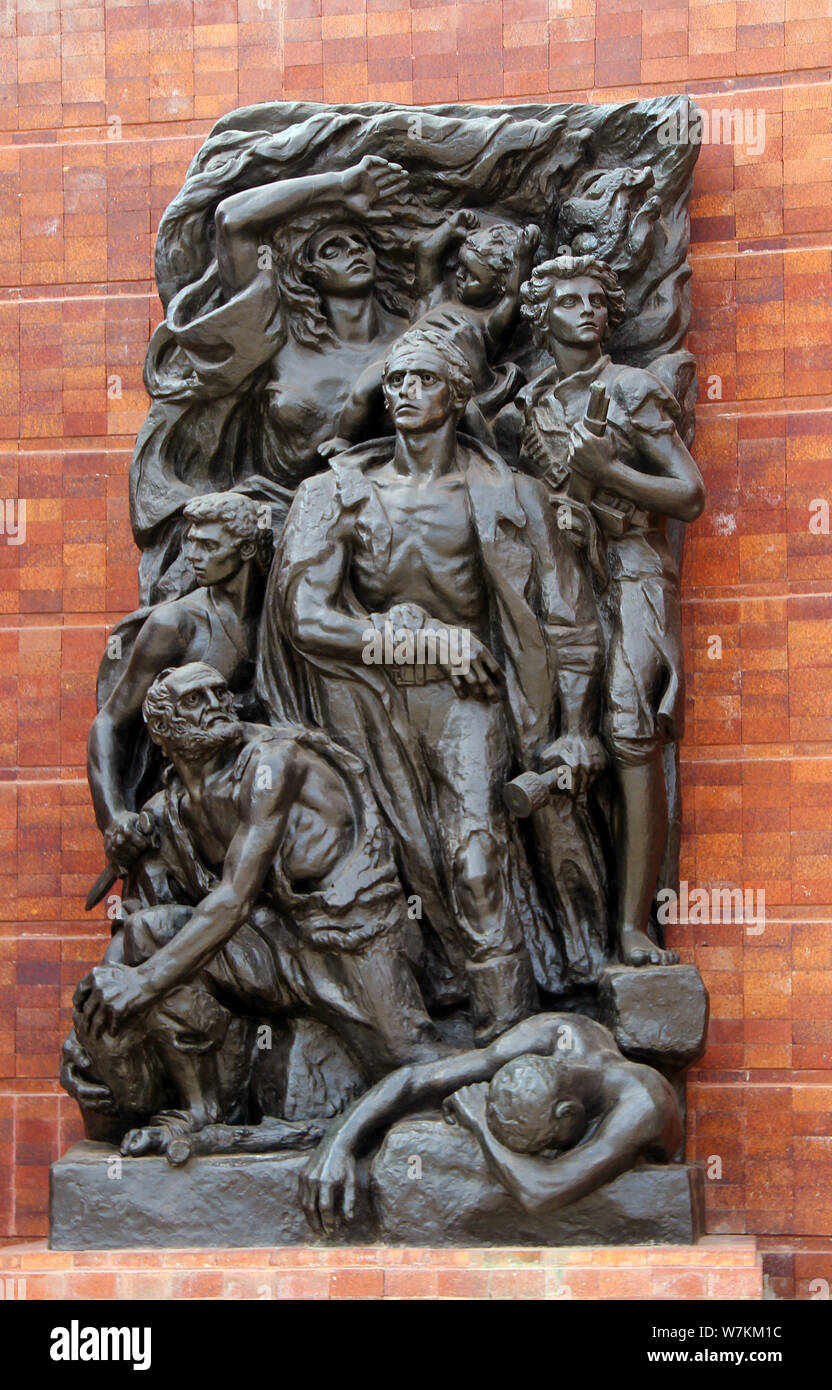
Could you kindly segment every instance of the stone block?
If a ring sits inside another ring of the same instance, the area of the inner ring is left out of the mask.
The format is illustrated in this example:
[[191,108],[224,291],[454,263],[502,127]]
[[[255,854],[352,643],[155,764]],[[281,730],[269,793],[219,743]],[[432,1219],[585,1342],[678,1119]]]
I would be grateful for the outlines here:
[[698,969],[692,965],[631,967],[611,965],[603,973],[599,990],[600,1020],[612,1032],[618,1046],[627,1057],[650,1064],[663,1071],[676,1069],[690,1064],[704,1053],[709,1012],[708,995]]
[[[313,1244],[315,1237],[306,1222],[298,1196],[298,1179],[309,1156],[308,1151],[277,1154],[214,1155],[190,1160],[185,1166],[174,1168],[161,1155],[121,1160],[120,1170],[113,1165],[117,1150],[106,1144],[82,1141],[51,1167],[50,1248],[60,1250],[182,1247],[189,1248],[258,1247]],[[368,1215],[365,1202],[349,1232],[350,1242],[368,1238]]]
[[697,1240],[703,1231],[704,1186],[702,1169],[696,1165],[641,1165],[576,1202],[544,1216],[527,1214],[488,1170],[477,1140],[466,1130],[448,1126],[444,1121],[424,1118],[400,1122],[389,1131],[371,1168],[371,1197],[380,1241],[391,1244],[496,1245],[532,1246],[688,1244]]
[[[460,1246],[691,1243],[702,1232],[703,1184],[701,1167],[674,1165],[640,1167],[566,1208],[542,1218],[529,1216],[492,1176],[472,1135],[437,1118],[399,1122],[387,1135],[371,1167],[360,1164],[357,1218],[339,1233],[337,1244],[349,1245],[369,1241],[412,1246]],[[309,1152],[221,1155],[195,1158],[177,1169],[158,1156],[121,1160],[120,1177],[112,1164],[118,1152],[109,1145],[83,1140],[51,1167],[50,1248],[56,1250],[265,1248],[322,1244],[308,1226],[299,1202],[298,1181]]]

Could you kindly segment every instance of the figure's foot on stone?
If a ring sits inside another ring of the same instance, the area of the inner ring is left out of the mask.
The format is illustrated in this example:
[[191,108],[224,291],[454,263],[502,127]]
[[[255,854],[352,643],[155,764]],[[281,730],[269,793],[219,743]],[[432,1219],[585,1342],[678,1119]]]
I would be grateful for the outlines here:
[[645,932],[635,929],[622,932],[619,953],[622,964],[636,967],[648,965],[667,966],[678,964],[679,960],[678,952],[658,947]]
[[164,1155],[172,1166],[182,1166],[192,1155],[194,1137],[204,1124],[192,1112],[171,1110],[163,1112],[151,1118],[149,1125],[130,1130],[124,1137],[120,1147],[123,1156],[136,1157],[156,1153]]

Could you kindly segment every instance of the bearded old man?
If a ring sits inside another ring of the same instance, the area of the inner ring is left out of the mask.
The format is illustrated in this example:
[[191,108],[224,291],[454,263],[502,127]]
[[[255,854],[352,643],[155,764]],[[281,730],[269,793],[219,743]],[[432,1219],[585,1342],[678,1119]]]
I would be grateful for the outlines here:
[[211,1124],[248,1118],[244,1113],[252,1056],[251,1023],[300,1011],[334,1028],[369,1082],[409,1060],[432,1058],[443,1050],[425,1008],[409,961],[407,907],[388,844],[359,762],[321,733],[243,723],[235,714],[229,687],[217,671],[200,662],[160,674],[143,702],[148,731],[172,763],[165,788],[147,803],[160,845],[140,866],[149,905],[127,916],[100,965],[77,987],[74,1018],[77,1065],[122,1114],[145,1118],[124,1152],[168,1151],[170,1144]]

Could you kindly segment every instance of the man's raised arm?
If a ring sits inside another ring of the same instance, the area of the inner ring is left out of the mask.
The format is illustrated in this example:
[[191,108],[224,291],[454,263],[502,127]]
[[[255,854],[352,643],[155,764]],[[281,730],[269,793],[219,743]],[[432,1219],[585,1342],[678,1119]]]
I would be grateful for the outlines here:
[[[88,741],[88,777],[98,825],[105,837],[105,847],[109,856],[129,862],[145,848],[141,836],[137,836],[135,847],[131,850],[128,819],[136,820],[134,809],[126,805],[123,785],[124,769],[130,744],[140,720],[143,701],[152,683],[164,668],[179,665],[190,640],[191,628],[180,605],[174,618],[173,605],[164,605],[149,615],[138,633],[127,663],[113,690],[91,725]],[[110,844],[111,832],[125,827],[124,843]]]

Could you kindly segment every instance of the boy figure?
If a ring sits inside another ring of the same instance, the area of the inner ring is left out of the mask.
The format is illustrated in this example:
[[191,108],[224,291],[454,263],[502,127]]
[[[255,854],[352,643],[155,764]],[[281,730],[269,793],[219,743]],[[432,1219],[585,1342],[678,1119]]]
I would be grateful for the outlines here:
[[259,508],[252,498],[234,491],[200,496],[183,508],[189,524],[184,551],[197,581],[197,590],[124,620],[127,631],[141,624],[124,668],[107,695],[91,727],[88,743],[88,775],[98,825],[103,833],[106,853],[116,868],[127,869],[149,845],[148,837],[140,831],[129,770],[138,739],[145,745],[141,716],[142,701],[161,670],[195,661],[207,662],[219,671],[235,694],[250,692],[253,684],[257,626],[261,608],[263,584],[272,553],[272,530],[261,525]]
[[[601,350],[604,337],[623,317],[624,297],[613,270],[593,257],[562,254],[536,268],[522,292],[522,313],[530,320],[537,344],[548,351],[556,364],[539,375],[500,416],[497,435],[526,471],[542,477],[562,518],[575,513],[587,542],[596,526],[605,538],[609,582],[604,600],[611,632],[605,679],[605,731],[619,783],[617,842],[618,888],[617,936],[620,960],[627,965],[676,964],[677,953],[659,949],[647,934],[650,911],[665,844],[668,818],[662,751],[664,741],[681,739],[683,726],[683,664],[678,570],[664,532],[666,516],[691,523],[704,509],[704,486],[698,469],[677,431],[678,403],[660,378],[647,370],[615,364]],[[602,382],[609,402],[607,428],[599,435],[585,425],[590,387]],[[575,475],[589,483],[589,509],[572,500]]]
[[[490,359],[506,344],[519,316],[521,286],[530,273],[533,255],[540,241],[540,229],[532,223],[521,231],[507,223],[496,223],[481,229],[477,213],[463,208],[415,245],[416,290],[420,296],[418,326],[435,325],[446,330],[455,323],[466,323],[478,331],[485,359]],[[459,247],[452,294],[446,267],[447,254],[456,243]],[[487,413],[482,395],[487,383],[476,375],[477,363],[469,363],[475,371],[474,384],[480,407]]]
[[[534,223],[521,230],[502,222],[481,229],[478,215],[462,208],[415,244],[415,288],[419,297],[415,327],[442,331],[465,356],[474,386],[474,402],[466,422],[471,431],[488,443],[489,436],[483,420],[490,420],[515,393],[524,378],[513,362],[494,368],[491,362],[508,341],[520,314],[520,288],[530,271],[533,255],[540,241],[540,230]],[[382,359],[361,375],[339,420],[338,441],[330,441],[323,450],[329,456],[337,443],[360,438],[373,402],[379,400],[383,367]],[[458,244],[457,268],[451,281],[446,263],[450,250]]]

